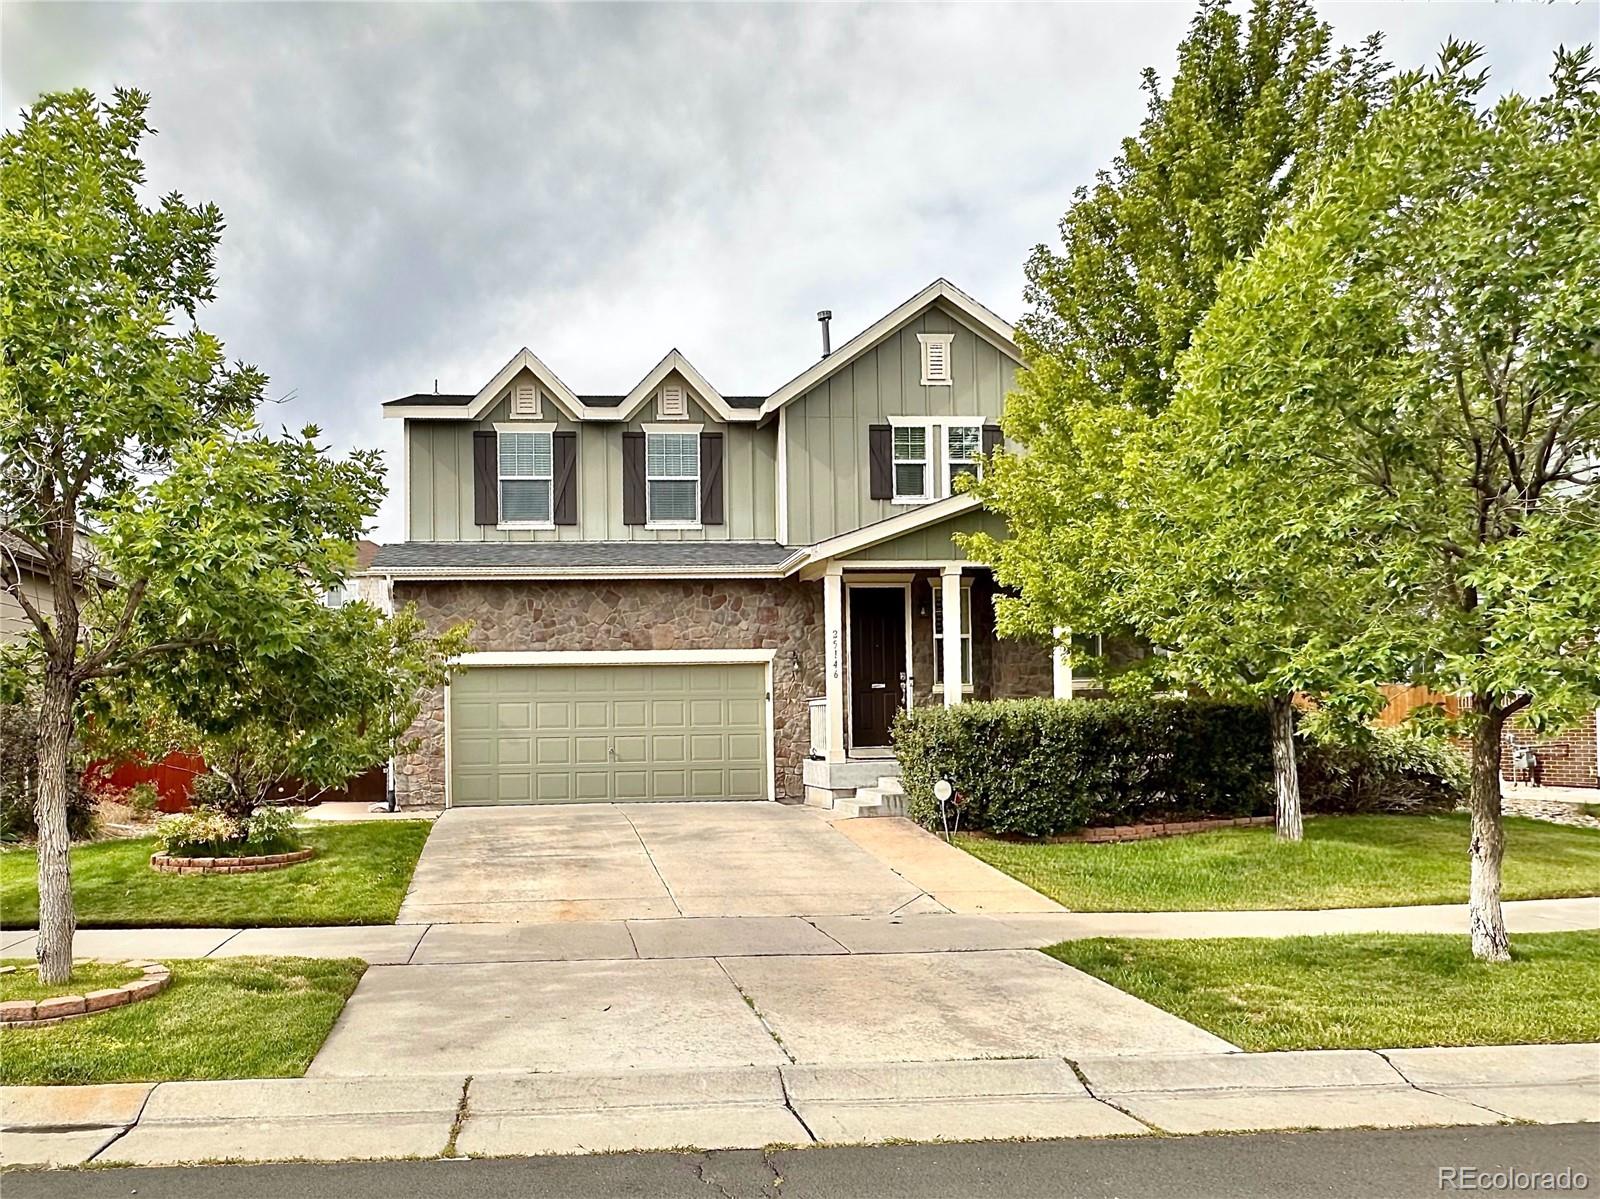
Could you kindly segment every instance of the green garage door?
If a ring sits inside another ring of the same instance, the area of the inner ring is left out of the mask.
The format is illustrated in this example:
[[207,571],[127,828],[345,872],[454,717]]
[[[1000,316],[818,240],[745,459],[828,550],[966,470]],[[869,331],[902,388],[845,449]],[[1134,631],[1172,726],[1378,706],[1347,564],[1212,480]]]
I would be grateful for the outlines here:
[[760,664],[698,665],[480,667],[463,670],[451,681],[450,742],[451,804],[464,806],[591,801],[765,799],[768,795],[765,668]]

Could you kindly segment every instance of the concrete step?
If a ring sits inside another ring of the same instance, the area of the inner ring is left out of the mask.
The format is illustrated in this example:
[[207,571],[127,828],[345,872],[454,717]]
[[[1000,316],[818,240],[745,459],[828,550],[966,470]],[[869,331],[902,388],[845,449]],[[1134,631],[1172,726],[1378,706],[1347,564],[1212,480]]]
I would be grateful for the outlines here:
[[905,795],[900,775],[882,776],[877,781],[875,789],[887,795]]
[[858,789],[854,796],[836,799],[834,811],[853,817],[903,816],[906,812],[905,796],[896,779],[896,785],[892,790],[873,787]]

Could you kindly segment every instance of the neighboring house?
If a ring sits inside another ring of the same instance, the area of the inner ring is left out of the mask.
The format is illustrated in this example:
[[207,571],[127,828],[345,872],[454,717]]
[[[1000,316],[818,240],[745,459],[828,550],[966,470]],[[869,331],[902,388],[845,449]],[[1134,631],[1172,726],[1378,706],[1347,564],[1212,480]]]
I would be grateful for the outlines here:
[[435,630],[471,621],[473,647],[449,687],[430,697],[418,726],[422,748],[398,765],[397,799],[409,805],[785,797],[826,803],[890,773],[890,724],[904,706],[1069,691],[1070,678],[1048,646],[995,637],[991,573],[965,560],[952,534],[1005,527],[952,484],[1002,442],[998,419],[1021,357],[1009,323],[941,279],[829,354],[825,313],[823,357],[769,395],[723,395],[674,349],[626,395],[578,395],[527,348],[473,394],[418,394],[387,402],[385,416],[403,420],[407,541],[382,547],[370,569],[390,582],[395,604],[414,603]]
[[352,601],[364,601],[384,612],[390,611],[387,578],[370,570],[372,564],[381,547],[376,543],[366,539],[356,541],[356,567],[345,579],[328,590],[323,597],[324,604],[333,609]]
[[17,595],[19,591],[36,610],[47,616],[54,616],[54,602],[49,579],[42,561],[32,549],[11,534],[0,534],[0,642],[21,641],[33,632],[34,626]]

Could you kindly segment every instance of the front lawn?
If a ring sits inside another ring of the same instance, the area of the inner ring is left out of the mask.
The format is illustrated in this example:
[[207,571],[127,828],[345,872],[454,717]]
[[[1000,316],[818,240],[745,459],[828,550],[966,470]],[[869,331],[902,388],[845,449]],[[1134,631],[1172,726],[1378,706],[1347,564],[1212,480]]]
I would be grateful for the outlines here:
[[245,957],[228,959],[170,961],[173,981],[166,990],[151,999],[51,1026],[0,1031],[0,1085],[61,1084],[286,1077],[302,1076],[364,971],[366,963],[355,959],[316,959],[285,957]]
[[1090,939],[1052,946],[1045,952],[1247,1049],[1266,1050],[1585,1042],[1600,1040],[1600,1006],[1594,1002],[1593,983],[1600,974],[1600,932],[1560,932],[1512,936],[1513,962],[1495,965],[1474,961],[1466,935],[1374,934],[1304,937],[1170,940]]
[[[320,826],[303,830],[303,842],[318,851],[310,861],[274,871],[236,875],[178,875],[157,873],[149,867],[149,857],[158,847],[153,837],[82,844],[72,850],[73,887],[79,928],[152,927],[230,927],[381,924],[394,922],[431,824],[422,821],[394,820]],[[37,926],[36,857],[30,848],[0,853],[0,921],[7,929]]]
[[[1422,816],[1319,816],[1307,819],[1302,843],[1278,843],[1272,828],[1240,828],[1132,843],[1034,843],[959,836],[956,842],[965,850],[1075,911],[1166,911],[1315,909],[1465,902],[1469,894],[1468,819],[1464,813]],[[1586,896],[1600,891],[1600,832],[1508,816],[1503,897],[1510,899]]]

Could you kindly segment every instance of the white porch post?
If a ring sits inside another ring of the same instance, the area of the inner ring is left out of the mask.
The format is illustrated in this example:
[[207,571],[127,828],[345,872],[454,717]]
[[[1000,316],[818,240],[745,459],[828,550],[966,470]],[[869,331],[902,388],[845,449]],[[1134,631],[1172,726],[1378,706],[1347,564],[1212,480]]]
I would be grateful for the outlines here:
[[1070,629],[1057,627],[1054,631],[1057,642],[1052,648],[1053,692],[1054,697],[1060,699],[1073,699],[1073,680],[1070,649],[1060,642],[1071,639]]
[[946,564],[942,569],[941,579],[942,639],[944,702],[946,707],[958,705],[962,699],[962,656],[961,623],[962,569],[959,564]]
[[843,762],[846,758],[844,730],[844,693],[842,663],[843,653],[843,602],[842,567],[830,563],[824,576],[825,669],[827,740],[827,761]]

